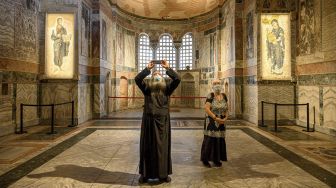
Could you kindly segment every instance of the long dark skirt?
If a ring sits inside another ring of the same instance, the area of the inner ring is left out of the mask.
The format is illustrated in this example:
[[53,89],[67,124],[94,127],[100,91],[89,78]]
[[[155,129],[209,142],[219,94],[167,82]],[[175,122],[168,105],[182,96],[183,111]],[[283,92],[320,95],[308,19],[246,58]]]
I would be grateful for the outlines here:
[[169,115],[165,116],[158,116],[146,115],[144,114],[142,123],[141,127],[140,144],[140,160],[139,173],[146,178],[167,178],[168,174],[172,174],[171,149],[171,139],[170,120]]
[[221,137],[212,137],[205,135],[204,136],[201,152],[201,161],[212,161],[214,162],[227,161],[226,145],[225,138]]

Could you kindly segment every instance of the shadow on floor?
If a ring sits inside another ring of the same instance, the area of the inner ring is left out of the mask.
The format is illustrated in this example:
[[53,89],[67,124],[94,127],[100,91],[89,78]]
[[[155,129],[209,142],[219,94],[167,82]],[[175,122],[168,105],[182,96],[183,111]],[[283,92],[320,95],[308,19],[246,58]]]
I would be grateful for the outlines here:
[[28,133],[28,135],[22,137],[18,140],[41,141],[50,140],[54,140],[71,132],[77,129],[77,127],[54,127],[55,134],[49,134],[51,131],[49,127],[46,127],[36,132]]
[[104,170],[94,167],[85,167],[74,165],[58,165],[60,166],[56,166],[54,171],[47,172],[36,174],[31,174],[26,176],[29,178],[37,178],[37,179],[50,177],[69,178],[82,182],[89,183],[113,184],[133,186],[133,181],[135,181],[137,185],[139,175],[138,174],[134,174],[122,172],[115,172]]
[[[213,168],[209,169],[204,167],[206,170],[199,172],[191,172],[190,176],[196,176],[201,177],[205,180],[209,180],[213,182],[226,182],[243,179],[258,178],[266,178],[270,179],[279,177],[279,174],[273,173],[266,169],[271,169],[272,164],[273,164],[285,161],[282,157],[274,155],[273,153],[250,153],[234,158],[229,157],[228,161],[222,162],[223,166],[219,168]],[[199,165],[202,165],[199,160]]]
[[275,132],[273,127],[270,126],[266,127],[260,127],[259,125],[259,128],[270,133],[271,134],[283,140],[290,141],[296,140],[313,141],[317,141],[321,139],[319,139],[309,135],[302,132],[296,131],[296,130],[285,127],[278,127],[278,131],[276,132]]

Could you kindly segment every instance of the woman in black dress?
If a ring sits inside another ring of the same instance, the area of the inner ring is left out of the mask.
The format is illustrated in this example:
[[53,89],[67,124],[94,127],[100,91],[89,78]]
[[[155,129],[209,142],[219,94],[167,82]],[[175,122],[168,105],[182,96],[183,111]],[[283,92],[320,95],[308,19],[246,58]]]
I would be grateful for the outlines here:
[[224,124],[228,117],[228,111],[227,98],[225,94],[221,93],[222,87],[219,80],[214,80],[212,84],[213,86],[213,92],[208,95],[206,101],[205,107],[206,117],[204,128],[204,137],[202,145],[201,154],[201,160],[206,167],[211,167],[209,161],[213,162],[215,166],[219,167],[222,165],[221,161],[227,161],[226,145],[225,140],[225,131],[226,129]]

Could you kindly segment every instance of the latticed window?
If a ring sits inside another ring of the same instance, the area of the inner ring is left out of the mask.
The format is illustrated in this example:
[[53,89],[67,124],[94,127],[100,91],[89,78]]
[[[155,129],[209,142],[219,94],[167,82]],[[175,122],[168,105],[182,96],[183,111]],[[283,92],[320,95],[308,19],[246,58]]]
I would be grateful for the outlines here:
[[180,50],[180,58],[179,69],[181,70],[185,70],[188,65],[192,70],[193,55],[193,51],[192,47],[193,45],[193,41],[191,33],[188,33],[184,35],[182,39],[182,44]]
[[[174,46],[173,41],[171,36],[167,34],[165,34],[160,37],[160,38],[158,47],[156,51],[156,59],[159,60],[167,60],[170,66],[173,70],[176,70],[176,50]],[[163,74],[161,75],[166,76],[166,73],[165,75],[166,70],[161,66],[156,65],[154,70],[158,70]]]
[[150,46],[150,41],[148,35],[144,34],[142,34],[139,36],[138,55],[138,70],[139,72],[142,71],[153,58],[153,51],[151,47]]

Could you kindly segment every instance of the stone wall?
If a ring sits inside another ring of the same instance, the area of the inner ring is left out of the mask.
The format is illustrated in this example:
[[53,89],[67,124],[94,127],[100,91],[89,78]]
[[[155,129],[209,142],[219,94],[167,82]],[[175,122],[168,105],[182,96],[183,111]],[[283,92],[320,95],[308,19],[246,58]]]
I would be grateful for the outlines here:
[[256,81],[257,73],[257,55],[258,43],[257,39],[258,33],[257,29],[258,23],[258,18],[256,12],[256,0],[251,1],[253,2],[248,3],[244,3],[243,16],[243,37],[244,44],[242,49],[244,53],[243,58],[243,69],[242,78],[243,82],[242,97],[243,95],[242,102],[243,102],[242,107],[243,118],[253,123],[257,123],[258,119],[258,89]]
[[221,79],[224,87],[224,91],[228,97],[229,109],[229,114],[231,118],[242,118],[242,68],[243,64],[242,53],[242,44],[243,42],[242,37],[243,33],[242,26],[242,17],[239,15],[242,15],[242,3],[231,0],[230,1],[226,1],[221,9],[221,15],[219,27],[220,29],[218,40],[219,45],[218,54],[218,64],[215,70],[216,70],[215,77]]
[[[317,130],[326,133],[336,135],[336,118],[335,114],[336,104],[336,64],[336,37],[334,20],[336,19],[336,2],[329,0],[324,1],[310,0],[300,0],[298,3],[298,25],[297,48],[296,66],[297,82],[298,87],[297,92],[297,99],[299,103],[310,103],[310,123],[312,126],[314,117],[313,108],[315,108],[315,122]],[[305,109],[298,109],[298,116],[297,121],[299,125],[306,126],[306,114]]]
[[78,73],[79,81],[76,90],[77,94],[74,93],[74,96],[78,96],[75,101],[78,101],[78,105],[76,106],[78,119],[78,123],[82,123],[88,120],[92,119],[93,115],[93,108],[92,110],[93,102],[92,98],[93,94],[93,85],[92,80],[94,72],[93,63],[94,62],[93,55],[93,22],[94,18],[93,11],[93,5],[91,1],[84,1],[84,0],[78,3],[78,21],[78,40],[79,45],[78,50]]
[[[38,56],[40,48],[39,43],[39,30],[38,17],[39,1],[3,0],[0,5],[0,79],[0,131],[0,135],[12,133],[16,130],[20,124],[20,103],[29,104],[38,104],[38,82],[39,60]],[[37,124],[39,120],[37,108],[33,107],[25,107],[23,115],[24,126],[28,126]]]
[[[192,32],[194,42],[193,47],[199,54],[198,58],[194,53],[194,61],[195,59],[194,69],[201,71],[202,77],[198,76],[195,80],[196,83],[201,83],[200,88],[195,94],[195,96],[206,96],[210,91],[210,85],[211,81],[214,77],[215,67],[218,61],[219,54],[217,32],[219,10],[219,8],[207,14],[187,20],[164,20],[146,19],[132,15],[127,14],[112,6],[113,16],[114,14],[116,18],[117,32],[116,30],[117,38],[116,57],[117,57],[116,86],[116,96],[121,95],[120,90],[123,86],[119,85],[122,81],[120,77],[127,78],[129,84],[127,95],[130,96],[142,96],[142,94],[135,84],[133,79],[138,70],[137,61],[137,47],[138,49],[137,36],[141,33],[147,33],[154,50],[157,45],[161,34],[168,33],[173,37],[173,41],[178,52],[183,37],[187,32]],[[116,102],[116,110],[120,109],[124,109],[126,108],[121,106],[127,104],[128,108],[138,108],[142,106],[143,102],[142,100],[135,100],[132,105],[132,101],[122,102],[122,105]],[[134,53],[132,48],[127,47],[127,41],[135,44]],[[181,87],[180,85],[174,93],[174,95],[181,95]],[[134,63],[132,67],[132,59],[131,59],[133,52],[135,55]],[[178,102],[176,100],[172,100],[172,106],[176,106]],[[135,35],[134,38],[129,34]],[[122,50],[126,48],[126,52]]]
[[[89,28],[90,14],[90,6],[81,1],[65,1],[42,1],[39,11],[39,16],[40,34],[39,39],[41,48],[39,61],[40,63],[39,71],[40,75],[39,100],[40,104],[56,104],[74,101],[75,105],[74,114],[75,124],[83,122],[83,118],[79,121],[83,114],[79,114],[79,106],[83,108],[84,102],[77,99],[81,98],[78,86],[78,79],[87,79],[87,77],[83,77],[82,72],[89,63],[90,51],[89,52],[90,32]],[[50,12],[59,13],[74,13],[75,17],[74,25],[75,31],[73,38],[75,46],[74,49],[74,75],[72,79],[52,79],[46,77],[46,66],[45,41],[47,36],[45,36],[46,14]],[[58,125],[69,125],[71,122],[71,104],[55,106],[55,123]],[[50,125],[51,117],[51,107],[42,107],[40,119],[42,125]],[[86,15],[82,14],[83,9],[86,9]],[[82,20],[82,16],[87,18]]]
[[[257,0],[253,1],[245,2],[243,8],[243,38],[242,36],[243,42],[242,48],[243,54],[243,81],[244,85],[243,90],[243,117],[248,120],[256,124],[260,124],[262,115],[261,101],[276,103],[295,103],[295,82],[293,82],[296,73],[292,71],[292,79],[283,81],[271,80],[266,80],[261,77],[261,68],[262,70],[261,57],[261,23],[260,19],[262,13],[289,13],[295,16],[296,4],[289,1],[261,1]],[[283,106],[278,108],[277,118],[281,124],[286,123],[294,124],[293,120],[295,119],[295,111],[293,107]],[[295,59],[295,49],[296,29],[296,23],[295,19],[291,19],[291,57],[292,69],[293,70]],[[265,105],[264,114],[264,119],[267,125],[274,125],[274,105]]]
[[[75,100],[75,117],[80,124],[95,117],[102,117],[113,111],[142,107],[143,101],[139,99],[109,99],[108,96],[142,97],[142,93],[135,84],[134,79],[138,71],[138,37],[140,33],[148,34],[152,47],[156,48],[161,34],[168,33],[172,36],[177,53],[181,45],[182,37],[190,31],[193,37],[193,70],[179,70],[185,87],[189,87],[190,82],[196,84],[193,96],[207,96],[211,89],[211,81],[217,78],[221,80],[229,100],[230,114],[231,118],[242,118],[257,124],[261,121],[261,101],[284,103],[310,103],[310,124],[315,119],[317,130],[330,134],[335,134],[336,120],[334,115],[336,94],[336,50],[335,31],[336,5],[333,0],[296,0],[268,1],[258,0],[244,1],[228,0],[210,12],[193,18],[181,20],[168,20],[148,19],[125,13],[108,0],[95,1],[91,0],[62,0],[40,1],[3,0],[0,5],[1,20],[0,25],[0,99],[1,135],[12,132],[19,123],[19,103],[39,104],[60,103]],[[291,17],[291,55],[292,79],[283,81],[275,80],[265,80],[261,79],[260,18],[261,13],[284,13],[289,13]],[[45,79],[45,16],[47,12],[73,12],[75,16],[75,76],[71,79]],[[281,123],[292,123],[294,119],[299,125],[306,126],[306,113],[304,108],[278,107],[278,118]],[[50,121],[50,109],[30,107],[25,107],[24,114],[25,126],[41,123],[46,124]],[[56,124],[64,124],[69,121],[70,105],[56,107]],[[267,123],[273,124],[274,116],[273,106],[265,106],[264,117]],[[184,91],[181,84],[172,95],[176,96],[191,94]],[[194,107],[201,107],[205,101],[195,100]],[[172,106],[180,106],[181,101],[171,100]]]

